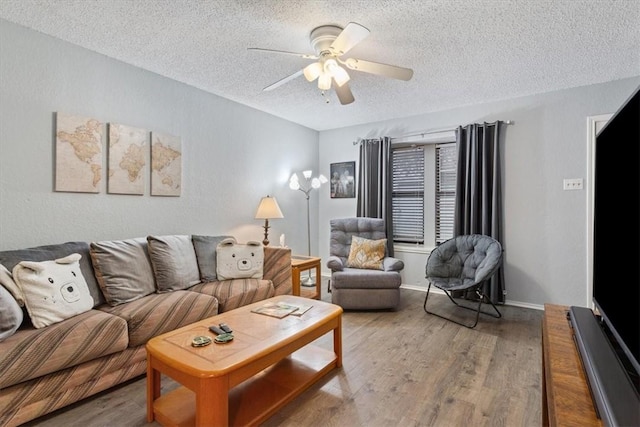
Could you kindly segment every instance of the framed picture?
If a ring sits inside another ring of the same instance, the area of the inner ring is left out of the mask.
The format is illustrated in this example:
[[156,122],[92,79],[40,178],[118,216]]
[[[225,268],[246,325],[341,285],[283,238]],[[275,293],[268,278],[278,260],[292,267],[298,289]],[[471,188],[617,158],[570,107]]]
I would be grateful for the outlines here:
[[355,161],[350,162],[334,163],[330,164],[330,172],[331,198],[355,198]]
[[64,192],[100,193],[101,188],[101,182],[103,174],[103,161],[102,157],[103,145],[104,124],[95,118],[78,116],[57,112],[56,117],[55,174],[55,191]]
[[182,162],[182,146],[180,137],[157,132],[152,132],[151,137],[151,196],[181,196]]

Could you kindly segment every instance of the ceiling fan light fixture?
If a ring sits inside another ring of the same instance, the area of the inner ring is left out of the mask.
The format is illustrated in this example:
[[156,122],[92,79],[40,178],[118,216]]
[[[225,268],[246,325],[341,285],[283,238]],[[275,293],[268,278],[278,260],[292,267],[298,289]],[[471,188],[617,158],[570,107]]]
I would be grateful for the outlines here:
[[311,82],[318,78],[323,72],[323,67],[321,63],[319,62],[314,62],[304,68],[303,73],[306,79],[310,82]]
[[345,69],[338,65],[337,61],[333,58],[330,58],[325,61],[324,65],[324,69],[326,73],[332,76],[338,86],[341,86],[350,80],[349,76]]
[[328,73],[324,73],[318,77],[318,88],[321,90],[328,90],[331,88],[331,84],[332,76]]
[[[273,89],[302,75],[310,82],[318,80],[317,84],[327,104],[330,100],[324,94],[333,88],[337,97],[342,105],[348,105],[355,100],[348,83],[350,79],[350,70],[406,81],[410,80],[414,74],[412,69],[393,65],[352,58],[344,59],[340,58],[368,36],[370,32],[367,28],[354,22],[349,22],[344,28],[334,25],[324,25],[314,28],[310,35],[310,42],[316,54],[306,54],[279,50],[256,48],[248,48],[251,50],[269,52],[296,56],[317,61],[264,88],[265,91]],[[297,181],[292,179],[290,184],[294,186]]]
[[338,66],[336,66],[332,73],[335,81],[338,86],[342,86],[350,80],[350,77],[348,73],[342,67]]

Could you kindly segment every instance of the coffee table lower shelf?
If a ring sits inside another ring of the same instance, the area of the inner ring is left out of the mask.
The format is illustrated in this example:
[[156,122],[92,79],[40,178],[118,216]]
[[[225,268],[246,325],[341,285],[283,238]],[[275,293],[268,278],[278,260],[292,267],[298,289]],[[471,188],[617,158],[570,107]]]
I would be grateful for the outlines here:
[[[278,410],[298,396],[331,370],[338,366],[338,358],[335,353],[312,345],[307,345],[230,390],[228,408],[230,426],[258,425],[274,414]],[[195,393],[182,386],[163,395],[153,402],[153,411],[158,422],[165,426],[196,426],[195,416],[196,412]]]

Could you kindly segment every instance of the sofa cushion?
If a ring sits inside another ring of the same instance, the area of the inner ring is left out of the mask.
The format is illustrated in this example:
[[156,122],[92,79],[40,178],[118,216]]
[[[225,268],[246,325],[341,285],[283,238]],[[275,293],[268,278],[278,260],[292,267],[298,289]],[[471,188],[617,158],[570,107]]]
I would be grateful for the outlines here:
[[53,260],[65,257],[73,253],[78,253],[82,255],[80,262],[80,267],[94,302],[94,307],[103,304],[106,300],[95,277],[90,252],[89,243],[76,241],[59,244],[35,247],[26,249],[3,251],[0,252],[0,264],[4,265],[10,273],[20,261],[42,261]]
[[[13,335],[20,326],[23,320],[23,314],[22,310],[11,293],[4,287],[0,284],[0,342]],[[0,269],[4,268],[1,264]]]
[[220,312],[225,312],[255,302],[261,301],[275,295],[275,290],[273,284],[270,280],[256,279],[245,278],[247,279],[236,279],[203,283],[194,286],[188,289],[195,292],[213,296],[218,300]]
[[[43,425],[48,426],[61,425],[74,426],[83,425],[88,426],[95,425],[90,410],[87,415],[88,419],[69,418],[73,411],[62,417],[68,421],[59,421],[54,418],[33,423],[26,423],[36,418],[77,402],[85,398],[140,376],[146,372],[146,350],[144,346],[133,347],[68,368],[59,370],[47,376],[33,379],[0,389],[0,426],[35,425]],[[133,422],[123,423],[112,422],[113,426],[130,425]],[[108,412],[114,410],[108,406],[104,410]]]
[[156,284],[158,292],[167,292],[177,290],[185,289],[200,282],[199,271],[194,248],[190,236],[186,235],[170,235],[168,236],[147,236],[148,249],[153,269],[155,274]]
[[365,269],[371,269],[382,270],[387,239],[372,240],[356,236],[352,236],[350,251],[349,256],[346,263],[347,267]]
[[381,289],[398,289],[401,284],[401,276],[399,272],[395,271],[385,271],[369,269],[358,269],[346,268],[342,271],[337,271],[332,273],[331,282],[332,289],[362,289],[369,292]]
[[217,299],[207,295],[186,291],[176,291],[168,293],[153,294],[125,304],[112,307],[105,304],[98,309],[122,318],[127,322],[129,338],[129,346],[133,347],[144,344],[150,339],[158,335],[206,318],[218,314],[218,303]]
[[192,235],[192,242],[196,255],[201,281],[204,282],[212,281],[217,279],[217,258],[216,249],[218,244],[232,236],[216,236]]
[[113,306],[136,300],[155,292],[156,288],[154,275],[147,249],[147,238],[135,238],[126,240],[93,242],[90,245],[90,253],[96,277],[108,303]]
[[36,262],[32,261],[22,261],[14,267],[12,277],[22,293],[26,307],[34,327],[39,328],[45,327],[85,312],[92,308],[94,302],[90,294],[85,280],[80,269],[79,261],[81,258],[81,254],[71,254],[69,256],[51,261]]
[[23,328],[0,343],[0,389],[34,378],[48,374],[126,349],[128,341],[126,323],[123,319],[98,310],[91,310],[42,329]]

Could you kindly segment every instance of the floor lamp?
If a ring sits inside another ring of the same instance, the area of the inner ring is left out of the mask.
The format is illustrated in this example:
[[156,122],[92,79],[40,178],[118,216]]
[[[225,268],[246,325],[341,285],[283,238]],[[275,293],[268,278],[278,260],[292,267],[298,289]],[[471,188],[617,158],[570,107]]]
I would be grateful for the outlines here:
[[[312,178],[312,170],[307,170],[302,172],[304,181],[302,185],[296,173],[292,175],[289,181],[289,187],[293,190],[299,190],[305,194],[307,203],[307,230],[308,252],[308,256],[311,256],[310,235],[310,192],[314,189],[318,189],[324,183],[328,182],[327,178],[322,174],[317,177]],[[311,272],[309,270],[308,277],[301,284],[304,286],[316,286],[311,276]],[[321,278],[315,278],[319,280]]]

